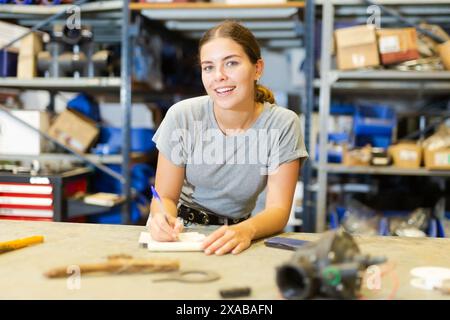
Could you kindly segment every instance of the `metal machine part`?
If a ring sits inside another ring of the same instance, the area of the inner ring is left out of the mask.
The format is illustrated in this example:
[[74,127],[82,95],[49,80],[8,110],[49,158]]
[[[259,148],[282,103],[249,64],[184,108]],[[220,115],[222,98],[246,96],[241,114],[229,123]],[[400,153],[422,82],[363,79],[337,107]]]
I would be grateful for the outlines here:
[[46,77],[90,77],[99,76],[110,68],[112,57],[112,53],[108,50],[101,50],[94,52],[93,34],[89,26],[85,26],[78,28],[69,28],[64,25],[54,25],[53,32],[51,38],[43,39],[46,43],[46,51],[38,53],[38,69]]
[[382,257],[372,257],[362,254],[352,236],[341,229],[336,231],[332,230],[325,233],[319,241],[309,243],[299,248],[294,254],[291,261],[277,268],[276,282],[283,296],[288,299],[310,299],[316,297],[339,299],[352,299],[357,297],[360,289],[363,273],[369,266],[386,262],[386,258]]

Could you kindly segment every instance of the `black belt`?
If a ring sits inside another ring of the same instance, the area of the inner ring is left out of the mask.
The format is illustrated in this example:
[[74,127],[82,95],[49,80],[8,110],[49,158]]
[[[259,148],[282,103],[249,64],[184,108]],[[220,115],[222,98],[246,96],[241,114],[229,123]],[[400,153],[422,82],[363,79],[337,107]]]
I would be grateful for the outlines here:
[[178,209],[178,216],[183,218],[185,226],[189,224],[194,223],[205,225],[231,225],[239,223],[247,219],[249,216],[243,218],[235,219],[223,217],[201,210],[191,208],[184,205],[180,205]]

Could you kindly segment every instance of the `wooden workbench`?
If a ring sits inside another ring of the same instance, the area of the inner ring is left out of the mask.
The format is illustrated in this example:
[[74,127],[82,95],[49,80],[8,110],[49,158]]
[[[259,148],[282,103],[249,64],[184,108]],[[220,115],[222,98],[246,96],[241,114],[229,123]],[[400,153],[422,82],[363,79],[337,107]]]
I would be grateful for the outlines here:
[[[265,247],[262,241],[255,242],[251,248],[238,255],[207,256],[200,252],[172,253],[152,253],[138,246],[138,236],[145,227],[133,226],[82,224],[66,223],[7,221],[0,221],[0,242],[35,235],[42,235],[46,238],[44,243],[6,253],[0,255],[0,299],[184,299],[220,299],[219,289],[238,286],[248,286],[252,288],[250,299],[282,299],[275,281],[276,267],[289,260],[294,255],[292,251]],[[395,267],[391,272],[382,278],[382,289],[377,291],[363,290],[364,296],[373,299],[383,299],[395,292],[395,299],[450,299],[449,295],[444,295],[437,291],[424,291],[410,286],[410,269],[419,266],[433,266],[450,267],[450,239],[375,237],[356,237],[362,253],[374,255],[385,255]],[[197,284],[172,282],[153,283],[152,280],[160,278],[165,274],[105,275],[90,275],[82,276],[80,289],[68,290],[67,279],[48,279],[42,273],[52,268],[66,265],[99,262],[104,261],[108,255],[121,253],[128,254],[136,258],[176,258],[180,260],[181,269],[206,269],[218,271],[222,278],[214,282]],[[319,234],[289,233],[284,235],[299,239],[318,240]],[[394,290],[398,281],[398,290]]]

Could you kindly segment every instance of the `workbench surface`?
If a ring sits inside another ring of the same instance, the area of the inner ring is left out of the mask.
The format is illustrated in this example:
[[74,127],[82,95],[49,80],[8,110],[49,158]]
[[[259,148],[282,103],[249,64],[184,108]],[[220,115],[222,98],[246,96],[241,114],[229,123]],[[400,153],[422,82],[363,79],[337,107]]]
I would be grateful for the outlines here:
[[[144,226],[105,225],[46,222],[0,221],[0,242],[36,235],[44,235],[44,243],[0,254],[0,299],[184,299],[221,299],[219,290],[223,288],[249,286],[253,291],[249,299],[266,299],[273,300],[282,298],[275,281],[276,267],[291,259],[293,251],[266,247],[261,240],[254,243],[249,249],[238,255],[208,256],[201,252],[153,253],[138,245],[138,238],[141,231],[145,231]],[[412,268],[422,266],[450,267],[450,239],[382,237],[355,237],[363,254],[387,256],[392,270],[382,277],[381,290],[369,290],[363,287],[362,294],[369,299],[385,299],[392,296],[396,299],[450,299],[450,295],[445,295],[437,291],[427,291],[414,288],[409,284],[411,277],[409,273]],[[192,269],[217,271],[221,275],[221,279],[208,283],[152,282],[166,275],[161,273],[123,275],[86,275],[81,277],[80,289],[69,289],[67,278],[49,279],[42,274],[50,269],[62,266],[101,262],[105,261],[107,256],[115,254],[127,254],[137,258],[179,258],[181,270]],[[320,234],[287,233],[282,236],[308,240],[318,240]]]

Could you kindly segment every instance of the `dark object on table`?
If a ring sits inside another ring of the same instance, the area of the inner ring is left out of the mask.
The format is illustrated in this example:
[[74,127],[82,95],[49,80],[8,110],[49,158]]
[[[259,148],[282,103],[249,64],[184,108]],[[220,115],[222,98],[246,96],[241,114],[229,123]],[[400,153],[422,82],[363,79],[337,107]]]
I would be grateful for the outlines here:
[[276,281],[283,296],[288,299],[308,299],[316,297],[323,297],[337,299],[351,299],[356,298],[359,292],[363,273],[367,267],[385,262],[387,258],[381,257],[372,257],[361,254],[359,249],[352,236],[343,230],[326,232],[319,241],[310,243],[303,246],[296,251],[291,261],[277,268]]
[[235,288],[229,288],[220,290],[220,294],[222,298],[229,298],[246,297],[250,295],[251,293],[251,288],[249,287],[237,287]]
[[309,241],[280,237],[273,237],[268,239],[267,238],[264,242],[264,243],[267,247],[271,247],[276,248],[290,250],[294,251],[304,245],[310,242]]

